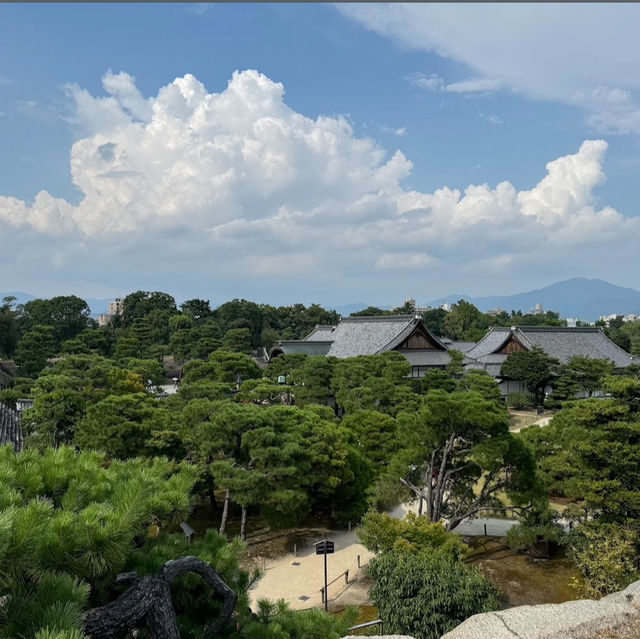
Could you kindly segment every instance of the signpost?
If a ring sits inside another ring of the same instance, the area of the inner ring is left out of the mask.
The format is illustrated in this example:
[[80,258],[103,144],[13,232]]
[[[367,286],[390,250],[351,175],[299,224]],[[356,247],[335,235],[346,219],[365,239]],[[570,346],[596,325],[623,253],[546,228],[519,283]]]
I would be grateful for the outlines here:
[[315,543],[315,549],[316,555],[324,555],[324,588],[323,592],[324,594],[323,598],[324,602],[325,612],[328,612],[328,584],[327,561],[327,554],[334,554],[334,542],[325,539]]

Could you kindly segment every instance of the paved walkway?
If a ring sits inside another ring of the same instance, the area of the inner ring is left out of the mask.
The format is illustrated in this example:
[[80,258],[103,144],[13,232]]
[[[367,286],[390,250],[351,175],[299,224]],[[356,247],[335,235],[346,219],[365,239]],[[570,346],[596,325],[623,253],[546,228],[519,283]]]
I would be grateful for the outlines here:
[[[324,569],[323,556],[316,554],[312,545],[298,552],[296,556],[289,554],[279,559],[267,561],[264,576],[250,592],[253,610],[257,610],[257,602],[260,598],[283,599],[294,609],[303,609],[322,606],[321,589],[324,583]],[[363,570],[358,571],[358,554],[363,567],[374,555],[360,543],[355,532],[333,532],[327,536],[335,545],[335,553],[328,556],[328,579],[330,583],[349,569],[349,585],[343,576],[329,586],[329,607],[343,607],[350,604],[361,604],[368,601],[368,585],[362,583]],[[518,523],[514,520],[491,518],[479,518],[463,521],[453,532],[465,536],[504,536],[510,528]],[[389,513],[396,518],[403,518],[408,511],[417,512],[417,502],[413,504],[400,504]]]
[[[490,518],[476,518],[463,521],[452,531],[463,536],[505,536],[508,530],[519,522],[512,519]],[[397,518],[403,518],[409,511],[417,513],[418,506],[417,501],[410,504],[401,504],[395,507],[389,514]]]

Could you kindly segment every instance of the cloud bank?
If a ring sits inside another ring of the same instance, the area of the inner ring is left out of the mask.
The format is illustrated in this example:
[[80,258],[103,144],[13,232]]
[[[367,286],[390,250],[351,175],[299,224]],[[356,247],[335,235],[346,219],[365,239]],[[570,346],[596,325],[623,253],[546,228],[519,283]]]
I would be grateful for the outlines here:
[[[557,275],[570,264],[571,273],[590,274],[614,244],[618,255],[636,250],[639,218],[625,216],[608,206],[599,206],[594,191],[605,179],[603,165],[607,142],[587,139],[576,152],[549,162],[538,183],[520,192],[510,183],[471,185],[462,191],[445,186],[429,194],[405,188],[413,166],[400,149],[389,154],[372,139],[357,137],[347,119],[340,117],[307,118],[286,105],[283,86],[254,70],[235,72],[224,91],[211,94],[192,74],[177,78],[149,99],[142,96],[130,74],[109,72],[103,77],[104,96],[94,96],[78,86],[66,87],[74,105],[73,121],[86,132],[71,148],[71,177],[82,196],[77,206],[41,190],[32,202],[0,195],[0,239],[7,280],[23,287],[26,278],[64,282],[83,291],[120,286],[125,292],[139,286],[170,287],[200,291],[226,283],[241,295],[290,289],[291,298],[339,301],[355,296],[377,302],[398,297],[397,280],[417,273],[416,295],[428,298],[462,285],[468,291],[483,277],[536,283],[546,267]],[[446,290],[433,287],[446,278]]]
[[389,38],[406,48],[430,52],[465,65],[470,71],[469,77],[455,82],[448,82],[437,75],[418,72],[412,76],[413,82],[426,90],[459,93],[484,93],[507,89],[527,97],[558,102],[579,107],[585,111],[588,124],[600,133],[640,134],[640,76],[638,65],[640,58],[640,42],[637,37],[637,25],[640,18],[640,6],[631,4],[591,4],[577,5],[557,3],[507,4],[388,4],[337,4],[338,10],[370,30]]

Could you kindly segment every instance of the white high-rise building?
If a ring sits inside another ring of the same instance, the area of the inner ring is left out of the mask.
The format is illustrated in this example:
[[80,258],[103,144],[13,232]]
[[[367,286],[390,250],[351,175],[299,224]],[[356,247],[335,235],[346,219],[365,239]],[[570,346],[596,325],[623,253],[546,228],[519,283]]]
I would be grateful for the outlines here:
[[108,315],[110,316],[121,315],[123,311],[123,298],[117,298],[116,299],[108,303]]

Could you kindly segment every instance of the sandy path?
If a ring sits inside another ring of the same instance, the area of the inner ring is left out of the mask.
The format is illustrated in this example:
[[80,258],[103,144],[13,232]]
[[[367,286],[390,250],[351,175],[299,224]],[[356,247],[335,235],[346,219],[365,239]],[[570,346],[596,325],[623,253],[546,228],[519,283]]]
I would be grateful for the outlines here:
[[[250,592],[253,610],[259,598],[284,599],[294,609],[302,609],[322,606],[320,591],[324,584],[324,556],[315,554],[314,546],[309,546],[297,552],[297,556],[291,554],[274,561],[267,561],[267,568],[263,577]],[[329,583],[345,571],[349,569],[349,579],[352,583],[358,574],[362,577],[363,570],[358,571],[358,554],[363,567],[373,555],[358,542],[355,530],[350,533],[340,532],[329,534],[327,538],[335,543],[335,552],[327,557]],[[341,607],[350,603],[362,603],[367,597],[366,589],[360,581],[347,585],[343,576],[335,583],[329,586],[329,606],[335,606],[338,600]]]

